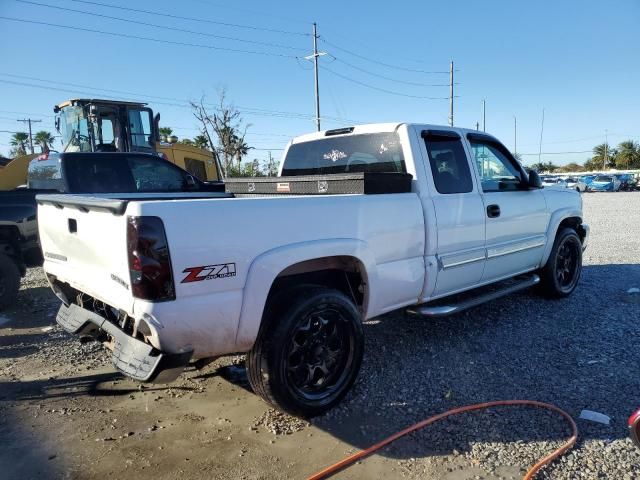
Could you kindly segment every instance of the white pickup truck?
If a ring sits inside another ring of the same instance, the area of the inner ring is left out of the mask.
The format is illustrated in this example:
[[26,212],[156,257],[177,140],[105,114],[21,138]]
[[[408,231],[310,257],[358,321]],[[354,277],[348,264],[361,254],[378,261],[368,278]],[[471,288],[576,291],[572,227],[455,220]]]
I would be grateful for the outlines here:
[[[478,131],[429,125],[400,123],[364,125],[295,137],[286,148],[275,195],[234,197],[215,193],[203,198],[146,194],[93,196],[45,195],[37,198],[40,237],[48,280],[63,304],[56,320],[68,331],[103,341],[113,349],[113,364],[127,376],[143,381],[171,381],[189,362],[198,365],[224,354],[247,352],[248,377],[255,393],[287,412],[309,416],[320,414],[338,403],[356,379],[363,353],[363,320],[399,309],[424,317],[447,315],[534,285],[549,297],[569,296],[578,283],[589,230],[583,219],[581,197],[575,190],[544,189],[536,172],[527,172],[496,138]],[[354,172],[410,174],[405,193],[332,194],[326,184],[333,174],[350,174]],[[318,192],[313,195],[293,195],[289,184],[299,175],[318,175]]]

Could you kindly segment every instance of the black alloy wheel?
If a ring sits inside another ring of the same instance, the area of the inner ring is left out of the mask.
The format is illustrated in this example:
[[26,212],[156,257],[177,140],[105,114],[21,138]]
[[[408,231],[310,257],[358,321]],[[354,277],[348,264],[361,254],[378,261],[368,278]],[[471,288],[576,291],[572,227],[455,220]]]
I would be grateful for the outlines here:
[[351,325],[340,308],[330,304],[323,304],[299,320],[291,339],[288,349],[284,350],[283,366],[286,370],[287,381],[296,395],[305,400],[315,401],[331,396],[334,391],[340,388],[348,374],[349,366],[353,363],[355,334]]
[[253,390],[267,402],[288,413],[305,417],[312,417],[323,413],[338,404],[353,384],[359,371],[364,349],[364,337],[360,312],[352,299],[340,291],[317,285],[304,285],[285,290],[271,298],[265,312],[257,339],[247,357],[248,377]]
[[541,278],[540,287],[541,291],[547,296],[553,298],[561,298],[570,295],[575,289],[577,285],[581,274],[582,266],[582,243],[580,238],[575,230],[568,227],[564,227],[557,233],[552,250],[545,265],[539,272]]

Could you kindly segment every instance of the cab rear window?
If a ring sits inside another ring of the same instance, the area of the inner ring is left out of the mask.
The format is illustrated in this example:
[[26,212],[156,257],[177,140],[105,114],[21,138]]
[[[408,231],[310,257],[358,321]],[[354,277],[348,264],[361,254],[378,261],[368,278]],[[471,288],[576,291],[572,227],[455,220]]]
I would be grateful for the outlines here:
[[376,133],[374,134],[360,134],[326,138],[300,143],[292,144],[288,150],[283,165],[282,176],[352,173],[363,172],[379,172],[406,173],[406,167],[398,133]]

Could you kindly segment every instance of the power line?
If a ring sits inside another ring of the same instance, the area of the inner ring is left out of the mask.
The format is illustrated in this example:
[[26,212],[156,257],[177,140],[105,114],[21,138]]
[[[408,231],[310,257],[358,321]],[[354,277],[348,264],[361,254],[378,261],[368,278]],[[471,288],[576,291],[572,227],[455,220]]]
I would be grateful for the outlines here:
[[338,50],[366,61],[387,67],[410,72],[426,74],[449,74],[449,71],[429,71],[418,69],[408,68],[400,66],[390,64],[374,59],[365,56],[346,49],[326,40],[324,37],[320,37],[321,41],[330,46]]
[[47,26],[65,29],[81,31],[123,38],[128,38],[153,42],[174,45],[201,48],[238,53],[269,56],[284,58],[296,58],[295,56],[273,52],[269,52],[239,49],[194,43],[174,41],[123,33],[119,33],[59,24],[1,16],[0,19],[18,22]]
[[[247,107],[240,106],[236,107],[246,115],[289,118],[307,120],[314,119],[315,115],[295,112],[271,110],[253,107]],[[94,92],[81,91],[76,89],[62,88],[46,85],[38,85],[29,83],[0,79],[0,83],[8,84],[26,87],[84,95],[90,98],[97,98]],[[97,90],[114,91],[109,89],[104,89],[77,84],[70,84],[63,82],[48,80],[32,77],[20,76],[20,77],[38,81],[83,88],[93,88]],[[192,108],[187,101],[179,99],[173,99],[182,103],[172,103],[154,100],[148,100],[152,103],[182,108]],[[131,96],[130,100],[135,101],[141,101],[139,99],[154,98],[153,95],[139,94],[131,92],[116,91]],[[322,120],[340,123],[346,122],[353,123],[359,123],[356,121],[337,117],[325,116]],[[107,99],[111,99],[128,100],[120,97],[116,97],[100,93],[99,95]],[[207,103],[206,106],[216,109],[214,104]],[[172,99],[171,97],[154,97],[157,98]]]
[[196,31],[144,22],[118,17],[106,15],[88,11],[68,8],[26,0],[15,0],[16,2],[71,12],[130,23],[145,26],[186,33],[200,35],[221,39],[272,47],[296,50],[302,50],[301,48],[288,45],[250,40],[234,37],[225,36],[206,32]]
[[141,13],[169,18],[213,24],[237,28],[270,32],[275,33],[304,36],[309,36],[309,34],[305,33],[255,26],[217,21],[206,19],[191,17],[180,16],[172,14],[162,13],[153,11],[138,9],[127,7],[84,0],[71,0],[74,2],[98,6],[114,9]]
[[0,110],[0,112],[5,113],[10,113],[22,115],[31,115],[45,117],[54,117],[54,115],[40,114],[33,113],[27,112],[18,111],[14,111]]
[[262,16],[268,16],[277,19],[281,21],[302,23],[310,25],[312,22],[305,19],[273,14],[272,12],[268,12],[263,10],[259,10],[246,8],[242,8],[235,6],[231,6],[226,2],[222,4],[215,2],[210,2],[202,0],[189,0],[192,2],[198,3],[206,5],[210,7],[223,8],[249,13],[256,14]]
[[361,86],[375,90],[385,93],[393,95],[416,99],[433,100],[445,100],[450,98],[448,97],[431,97],[416,95],[407,94],[399,92],[389,90],[371,85],[367,83],[356,80],[336,72],[330,69],[325,66],[324,70],[338,77]]
[[[277,137],[292,138],[296,135],[286,134],[271,133],[261,132],[257,132],[247,131],[246,135],[266,136],[273,137]],[[196,131],[200,132],[202,129],[199,127],[192,127],[176,126],[170,125],[168,126],[174,130],[181,130]]]
[[372,72],[338,58],[331,54],[328,54],[336,61],[356,70],[360,71],[369,75],[377,77],[386,80],[407,85],[422,87],[446,87],[450,84],[428,84],[417,82],[406,81],[393,78],[387,76]]
[[33,142],[32,129],[32,123],[39,123],[43,121],[40,119],[34,119],[28,118],[26,119],[20,119],[16,121],[28,124],[29,136],[29,141],[31,154],[35,153],[34,152]]
[[526,153],[522,153],[518,152],[518,155],[526,156],[539,155],[550,155],[571,154],[577,154],[588,153],[592,153],[592,150],[588,150],[584,151],[578,151],[556,152],[546,152]]

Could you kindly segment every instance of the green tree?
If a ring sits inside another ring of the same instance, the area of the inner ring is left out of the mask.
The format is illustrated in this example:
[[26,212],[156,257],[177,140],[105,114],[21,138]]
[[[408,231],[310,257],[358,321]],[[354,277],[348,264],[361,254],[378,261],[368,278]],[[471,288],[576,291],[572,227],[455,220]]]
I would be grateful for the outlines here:
[[26,154],[26,143],[29,138],[28,134],[25,132],[16,132],[11,136],[10,144],[13,148],[11,153],[15,156],[20,156]]
[[577,163],[573,162],[572,162],[558,168],[558,171],[563,172],[580,172],[584,170],[583,166]]
[[194,141],[188,138],[182,138],[178,143],[185,145],[193,146],[194,145]]
[[611,148],[611,146],[606,143],[601,144],[597,145],[593,148],[593,155],[588,163],[595,168],[588,168],[591,170],[602,170],[613,167],[615,164],[616,150]]
[[238,161],[238,167],[233,169],[234,172],[239,172],[242,158],[250,149],[245,140],[247,130],[250,125],[243,125],[241,113],[238,109],[227,101],[225,89],[219,91],[219,102],[216,107],[210,108],[203,95],[198,103],[191,102],[194,116],[202,125],[202,134],[207,140],[213,154],[216,158],[218,164],[222,166],[223,175],[228,175],[232,170],[234,159]]
[[540,173],[551,173],[557,170],[559,167],[554,164],[551,162],[538,162],[533,164],[532,164],[530,168]]
[[211,150],[211,145],[209,145],[209,141],[207,137],[207,136],[201,134],[193,138],[193,145],[198,148],[206,149]]
[[168,127],[160,127],[159,130],[159,134],[161,138],[163,141],[167,141],[167,139],[173,132],[172,128]]
[[54,138],[50,132],[44,131],[40,131],[35,134],[34,139],[35,143],[40,147],[42,153],[49,152],[51,146],[52,147],[54,142]]
[[585,171],[593,171],[602,170],[602,162],[598,163],[591,158],[590,158],[584,162],[583,166]]
[[244,140],[244,136],[241,138],[236,136],[234,139],[234,151],[238,164],[239,168],[241,163],[243,156],[247,155],[249,151],[252,147],[249,147]]
[[628,140],[620,143],[617,148],[617,154],[615,157],[615,164],[617,169],[631,169],[640,168],[640,145],[636,142],[632,140]]

